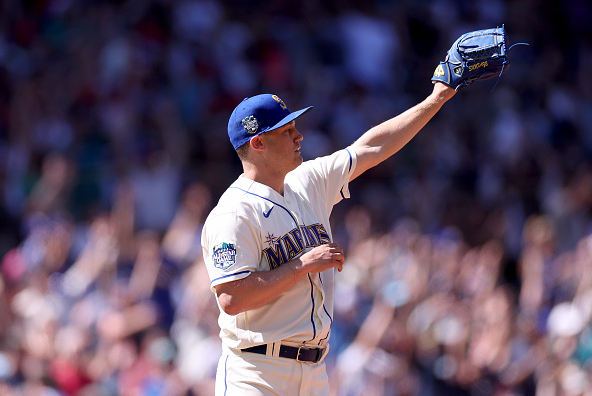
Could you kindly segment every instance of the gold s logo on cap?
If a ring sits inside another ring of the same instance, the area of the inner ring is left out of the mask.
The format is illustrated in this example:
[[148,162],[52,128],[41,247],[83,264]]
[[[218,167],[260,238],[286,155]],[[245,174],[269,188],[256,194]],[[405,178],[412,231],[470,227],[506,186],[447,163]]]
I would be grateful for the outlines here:
[[242,120],[242,123],[243,127],[247,133],[251,134],[255,134],[257,131],[259,127],[258,121],[256,119],[253,115],[250,115]]
[[285,110],[287,107],[283,101],[283,100],[278,97],[277,95],[273,95],[272,98],[277,101],[280,105],[281,108]]

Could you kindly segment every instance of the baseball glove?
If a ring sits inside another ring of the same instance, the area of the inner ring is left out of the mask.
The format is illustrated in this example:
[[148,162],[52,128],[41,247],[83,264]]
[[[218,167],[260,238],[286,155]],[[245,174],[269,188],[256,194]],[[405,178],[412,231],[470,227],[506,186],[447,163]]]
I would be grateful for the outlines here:
[[506,45],[507,39],[503,24],[502,27],[468,32],[459,37],[448,51],[445,60],[439,63],[431,80],[442,82],[457,90],[462,87],[467,86],[477,81],[500,77],[503,72],[508,69],[510,65],[506,55]]

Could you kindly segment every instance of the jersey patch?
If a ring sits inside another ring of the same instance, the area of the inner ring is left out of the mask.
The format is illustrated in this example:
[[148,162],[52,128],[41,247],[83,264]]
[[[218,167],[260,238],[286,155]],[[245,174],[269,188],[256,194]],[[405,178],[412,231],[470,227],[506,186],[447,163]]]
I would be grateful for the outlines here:
[[214,262],[215,267],[224,270],[236,263],[236,250],[233,244],[223,243],[214,246],[213,249],[212,261]]

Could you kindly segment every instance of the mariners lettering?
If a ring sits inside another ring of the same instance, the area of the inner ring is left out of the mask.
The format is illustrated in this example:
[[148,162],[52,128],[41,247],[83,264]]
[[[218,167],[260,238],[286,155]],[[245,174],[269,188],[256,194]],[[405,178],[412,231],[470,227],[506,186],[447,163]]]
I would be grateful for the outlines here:
[[295,229],[290,232],[290,233],[297,244],[299,248],[300,251],[304,249],[306,245],[303,240],[301,233],[302,232],[298,229]]
[[312,226],[310,226],[315,235],[319,240],[320,241],[319,245],[321,244],[330,243],[330,239],[328,233],[325,228],[322,224],[316,224]]
[[303,235],[305,240],[306,240],[306,247],[312,247],[320,245],[320,244],[316,239],[313,232],[307,227],[301,227],[302,235]]
[[270,246],[262,251],[266,256],[271,270],[278,267],[289,260],[287,260],[285,251],[283,246],[280,242],[280,240],[275,240],[277,241]]
[[485,67],[488,66],[488,62],[486,61],[483,62],[474,64],[469,66],[469,71],[472,71],[481,67]]
[[298,246],[294,241],[291,235],[289,234],[288,234],[281,238],[285,248],[288,261],[289,261],[298,255],[298,254],[303,250],[298,248]]
[[283,236],[278,238],[268,239],[269,246],[262,251],[266,257],[271,269],[276,268],[301,254],[306,248],[318,246],[331,242],[327,231],[322,224],[315,224],[310,226],[301,226],[299,229],[295,228]]

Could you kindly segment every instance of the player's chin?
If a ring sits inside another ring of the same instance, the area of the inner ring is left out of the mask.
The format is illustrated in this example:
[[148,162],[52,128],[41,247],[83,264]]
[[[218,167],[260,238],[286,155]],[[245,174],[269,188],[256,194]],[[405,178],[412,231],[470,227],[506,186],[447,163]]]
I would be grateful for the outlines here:
[[298,151],[298,155],[295,156],[293,164],[292,170],[296,169],[297,167],[303,163],[303,159],[299,152]]

